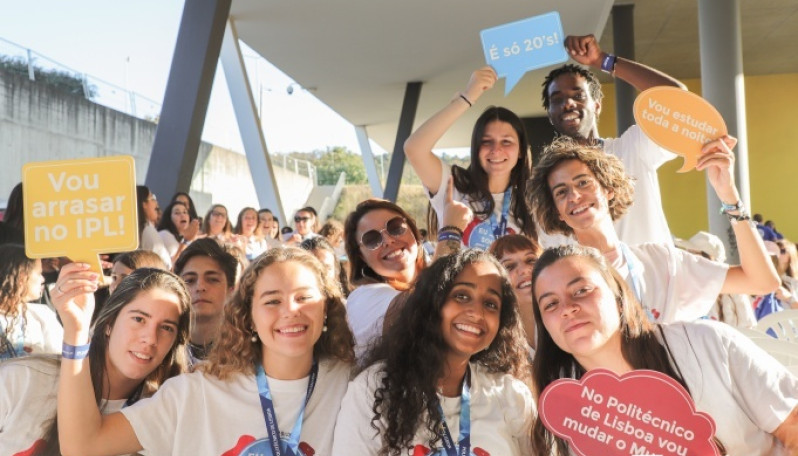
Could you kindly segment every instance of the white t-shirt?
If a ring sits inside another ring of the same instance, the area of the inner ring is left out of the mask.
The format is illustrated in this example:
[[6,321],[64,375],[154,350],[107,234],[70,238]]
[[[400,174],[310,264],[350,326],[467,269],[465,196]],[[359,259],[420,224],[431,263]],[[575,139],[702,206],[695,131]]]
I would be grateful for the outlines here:
[[705,320],[695,323],[676,323],[662,327],[671,352],[696,404],[696,409],[707,413],[715,420],[717,436],[730,455],[751,456],[764,455],[775,456],[787,454],[780,442],[770,434],[783,422],[798,404],[798,380],[781,364],[732,327],[721,323]]
[[[707,315],[720,292],[729,268],[727,264],[712,261],[666,244],[649,243],[628,246],[629,250],[637,260],[633,266],[635,271],[640,267],[640,275],[636,271],[633,276],[640,277],[641,303],[650,320],[659,323],[668,323],[678,321],[692,321]],[[619,259],[612,265],[627,282],[634,292],[634,281],[630,275],[628,266],[623,255],[619,255]]]
[[148,222],[145,226],[141,233],[140,246],[141,249],[151,251],[157,254],[164,262],[168,269],[171,269],[171,258],[161,237],[154,226]]
[[24,356],[32,354],[60,354],[63,337],[63,329],[54,311],[44,304],[34,304],[28,303],[26,311],[12,328],[6,328],[5,315],[0,315],[0,331],[6,330],[6,338],[16,352],[21,345],[23,351],[13,356],[3,350],[4,346],[0,345],[0,359]]
[[247,237],[247,242],[245,246],[245,253],[248,260],[252,260],[267,250],[269,246],[265,238],[259,238],[254,235]]
[[[250,375],[237,374],[225,382],[201,372],[194,372],[169,379],[152,398],[142,400],[122,411],[134,430],[145,455],[238,455],[250,442],[267,437],[267,429],[254,374]],[[320,362],[317,383],[305,410],[299,449],[309,449],[306,455],[330,456],[335,422],[350,374],[350,366],[345,363],[326,360]],[[287,438],[291,432],[305,398],[309,377],[300,380],[282,381],[267,377],[282,438]]]
[[347,300],[347,318],[355,338],[355,353],[358,360],[364,354],[369,344],[382,335],[384,316],[391,302],[400,292],[389,285],[384,283],[375,283],[360,286],[351,292]]
[[179,242],[173,234],[167,230],[161,230],[157,232],[161,238],[163,243],[166,250],[170,256],[170,258],[174,256],[179,248]]
[[603,138],[605,152],[615,155],[621,160],[628,175],[634,178],[634,202],[625,215],[615,222],[616,232],[621,240],[630,245],[652,242],[673,245],[672,237],[663,210],[657,171],[662,164],[678,156],[660,147],[650,140],[637,125],[633,125],[618,138]]
[[[494,240],[493,230],[489,219],[480,219],[476,214],[464,231],[463,245],[470,247],[486,250]],[[445,198],[448,182],[451,175],[451,167],[441,163],[442,174],[439,188],[435,190],[434,195],[431,189],[425,189],[430,197],[430,202],[437,215],[438,226],[442,227]],[[558,234],[548,234],[537,228],[538,240],[539,244],[545,248],[562,244],[573,243],[568,237]],[[468,196],[460,193],[455,186],[453,190],[453,200],[469,205],[474,212],[481,209],[481,203],[472,201]],[[497,225],[500,221],[504,197],[504,193],[491,194],[494,200],[494,214]],[[523,234],[510,208],[507,220],[506,234]]]
[[[522,382],[507,374],[489,374],[482,366],[471,364],[471,406],[470,410],[471,424],[471,446],[474,453],[484,456],[507,456],[529,454],[529,434],[531,419],[536,412],[530,391]],[[384,442],[372,426],[374,394],[382,376],[382,364],[377,364],[364,371],[351,382],[341,405],[332,454],[337,455],[376,455]],[[461,398],[439,397],[447,425],[455,441],[459,440],[459,419]],[[416,451],[428,447],[429,434],[422,424],[414,438],[413,444]],[[383,433],[385,422],[377,423]],[[477,447],[483,452],[476,452]]]
[[[27,357],[27,358],[0,363],[0,437],[0,455],[28,455],[34,446],[43,444],[43,437],[56,415],[58,380],[60,372],[60,366],[56,357]],[[104,414],[112,413],[120,410],[126,401],[122,400],[106,401],[102,404]]]

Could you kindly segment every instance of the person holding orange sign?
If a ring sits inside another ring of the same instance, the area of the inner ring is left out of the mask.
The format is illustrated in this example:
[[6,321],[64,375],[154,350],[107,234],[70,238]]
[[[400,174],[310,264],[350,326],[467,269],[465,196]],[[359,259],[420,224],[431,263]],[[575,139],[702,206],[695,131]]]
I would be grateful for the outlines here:
[[[653,242],[674,243],[662,207],[657,170],[662,164],[675,158],[675,154],[658,146],[635,125],[631,127],[618,138],[600,138],[598,132],[598,118],[601,112],[603,94],[600,83],[594,74],[581,66],[566,64],[551,71],[543,83],[542,100],[552,125],[559,134],[573,139],[582,144],[601,146],[604,151],[621,159],[628,174],[636,179],[636,203],[631,206],[625,219],[616,223],[616,228],[621,240],[630,244]],[[658,86],[669,86],[686,89],[682,83],[668,75],[634,61],[603,52],[594,35],[567,36],[565,46],[574,61],[598,69],[628,83],[639,91]]]
[[560,138],[546,148],[542,159],[534,169],[527,196],[537,220],[546,231],[574,236],[580,245],[597,248],[629,284],[646,310],[650,319],[655,322],[690,321],[706,315],[720,293],[760,294],[772,292],[778,285],[778,276],[741,201],[733,179],[734,156],[730,149],[737,143],[735,138],[726,136],[705,145],[698,159],[697,170],[706,170],[708,179],[722,203],[734,230],[741,261],[739,266],[730,266],[679,250],[667,243],[628,244],[618,239],[613,222],[624,215],[633,202],[635,189],[620,160],[599,148],[580,144],[569,138]]

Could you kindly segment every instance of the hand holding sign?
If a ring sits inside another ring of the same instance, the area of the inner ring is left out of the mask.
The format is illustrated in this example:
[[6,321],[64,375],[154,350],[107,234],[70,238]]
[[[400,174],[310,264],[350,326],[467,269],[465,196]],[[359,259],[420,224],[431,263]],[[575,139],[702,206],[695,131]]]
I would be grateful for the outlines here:
[[558,436],[567,440],[574,453],[582,456],[601,455],[654,454],[665,455],[719,455],[712,440],[715,433],[715,423],[709,415],[696,411],[692,398],[682,386],[670,377],[657,371],[637,370],[619,377],[607,369],[594,369],[585,374],[580,381],[568,379],[558,380],[550,384],[540,396],[539,415],[545,427]]
[[568,61],[568,56],[563,45],[563,33],[559,15],[556,11],[545,14],[483,30],[480,34],[484,53],[487,64],[494,68],[499,77],[505,77],[505,96],[509,93],[520,80],[527,71]]
[[133,157],[127,156],[75,160],[28,163],[23,168],[25,239],[27,255],[32,258],[56,257],[65,256],[77,262],[88,263],[96,274],[102,274],[98,253],[109,253],[134,250],[138,247],[137,206]]
[[727,130],[724,120],[715,108],[704,99],[690,92],[673,87],[655,87],[642,92],[637,98],[634,104],[634,116],[637,123],[646,135],[659,146],[684,157],[684,163],[679,172],[685,172],[695,168],[704,145],[727,134]]

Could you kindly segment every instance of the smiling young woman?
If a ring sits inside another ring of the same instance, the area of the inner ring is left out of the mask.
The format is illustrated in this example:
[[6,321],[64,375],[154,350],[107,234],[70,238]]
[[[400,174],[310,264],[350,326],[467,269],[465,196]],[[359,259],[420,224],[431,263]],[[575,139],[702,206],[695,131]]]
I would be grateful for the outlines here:
[[[287,454],[288,448],[294,455],[330,454],[335,420],[348,380],[353,359],[353,338],[346,322],[346,310],[338,288],[328,280],[321,264],[309,253],[298,249],[271,249],[259,257],[247,268],[234,295],[226,305],[221,332],[208,360],[198,371],[169,380],[152,398],[100,419],[96,407],[89,407],[87,392],[92,384],[81,361],[62,363],[62,383],[59,389],[59,423],[69,423],[61,427],[60,438],[66,454],[107,455],[145,450],[152,454],[269,454]],[[85,311],[79,303],[64,306],[65,340],[69,343],[82,342],[85,338],[80,322]],[[271,439],[280,435],[280,442]]]
[[[183,372],[185,367],[184,348],[189,326],[188,311],[190,300],[182,281],[171,273],[157,269],[144,268],[135,270],[120,283],[98,315],[87,356],[89,362],[87,372],[91,379],[93,389],[86,391],[86,398],[94,409],[106,414],[114,412],[152,394],[166,379]],[[58,440],[58,426],[55,420],[60,357],[33,356],[0,365],[0,430],[0,454],[61,455]],[[81,265],[72,263],[63,267],[53,296],[56,306],[62,306],[66,300],[78,292],[87,299],[91,299],[92,294],[83,294],[84,287],[92,287],[81,277],[88,277]]]
[[395,320],[380,341],[367,356],[366,368],[350,385],[341,407],[336,428],[333,454],[355,454],[360,455],[437,454],[444,447],[459,454],[473,454],[510,455],[526,454],[530,418],[534,411],[530,392],[523,380],[529,376],[526,351],[515,300],[508,278],[496,259],[481,250],[467,249],[438,260],[422,272]]
[[[798,448],[798,380],[781,364],[732,327],[708,320],[655,325],[648,320],[629,286],[608,264],[596,249],[579,246],[562,246],[544,252],[536,263],[532,278],[534,305],[538,334],[538,347],[533,368],[536,391],[541,392],[554,381],[564,377],[578,379],[587,371],[597,368],[608,369],[619,375],[638,369],[656,370],[671,377],[687,389],[695,402],[696,409],[709,414],[716,423],[715,443],[730,455],[770,455],[795,454]],[[537,454],[564,456],[569,454],[567,442],[551,434],[538,419],[534,426],[533,438]]]
[[404,146],[407,157],[430,196],[430,203],[437,217],[429,223],[440,227],[443,220],[446,187],[450,177],[454,178],[454,198],[469,205],[475,215],[461,235],[463,245],[485,250],[496,239],[507,234],[524,234],[534,239],[538,236],[534,222],[524,203],[524,189],[531,170],[531,157],[526,133],[521,120],[510,110],[500,107],[488,107],[477,120],[473,128],[471,143],[471,162],[466,170],[458,166],[447,167],[432,152],[433,147],[465,112],[488,90],[492,88],[498,77],[491,67],[484,67],[473,72],[464,92],[458,93],[446,106],[431,117],[408,138]]

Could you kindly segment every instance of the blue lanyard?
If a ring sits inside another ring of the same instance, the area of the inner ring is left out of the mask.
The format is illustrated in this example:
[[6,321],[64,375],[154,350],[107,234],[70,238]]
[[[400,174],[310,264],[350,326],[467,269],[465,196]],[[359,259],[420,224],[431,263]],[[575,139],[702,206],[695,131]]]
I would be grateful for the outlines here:
[[491,213],[489,220],[495,240],[506,234],[507,220],[510,205],[511,195],[511,187],[508,187],[504,192],[501,215],[501,219],[497,225],[495,212]]
[[272,456],[295,456],[299,455],[299,441],[304,414],[305,409],[314,389],[318,374],[318,365],[314,359],[309,379],[307,393],[304,402],[286,445],[282,445],[276,414],[273,406],[273,402],[264,369],[261,363],[256,363],[256,379],[261,403],[267,428],[270,447],[272,452]]
[[456,447],[446,422],[444,413],[439,403],[439,409],[442,419],[442,429],[441,436],[446,454],[449,456],[469,456],[471,451],[470,434],[470,368],[468,368],[463,383],[461,398],[461,405],[459,426],[460,438]]
[[636,257],[625,243],[619,242],[620,248],[629,272],[629,277],[635,296],[642,306],[642,284],[641,286],[642,278],[641,276],[642,272],[642,267]]

